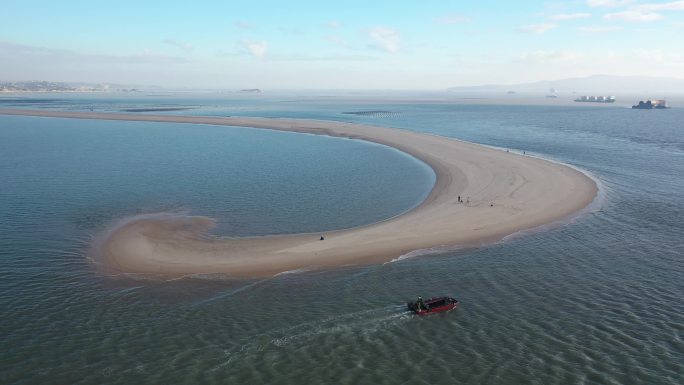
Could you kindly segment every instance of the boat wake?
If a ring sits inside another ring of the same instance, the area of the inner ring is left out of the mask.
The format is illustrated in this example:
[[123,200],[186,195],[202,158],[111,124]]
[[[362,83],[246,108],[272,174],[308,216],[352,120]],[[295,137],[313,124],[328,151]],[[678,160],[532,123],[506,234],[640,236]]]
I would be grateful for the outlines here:
[[355,312],[331,316],[319,320],[300,323],[290,327],[268,331],[260,335],[252,337],[248,343],[241,344],[239,348],[225,349],[223,352],[225,359],[213,369],[217,370],[243,358],[248,359],[256,354],[274,348],[296,348],[300,346],[307,346],[311,344],[313,339],[344,338],[351,336],[357,336],[363,338],[369,338],[379,332],[385,332],[390,328],[398,326],[414,317],[413,313],[406,309],[406,305],[392,305]]

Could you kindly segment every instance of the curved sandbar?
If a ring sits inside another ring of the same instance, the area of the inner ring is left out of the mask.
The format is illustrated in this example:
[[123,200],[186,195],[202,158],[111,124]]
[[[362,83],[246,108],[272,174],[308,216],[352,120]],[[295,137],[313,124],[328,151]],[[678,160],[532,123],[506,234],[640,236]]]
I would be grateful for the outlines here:
[[[498,240],[510,234],[561,219],[587,206],[597,194],[596,184],[584,174],[570,167],[536,158],[505,152],[466,142],[403,130],[328,121],[229,117],[211,117],[16,110],[0,110],[0,114],[91,119],[193,123],[262,128],[360,139],[387,145],[408,153],[430,165],[436,174],[436,182],[427,199],[415,209],[389,220],[365,226],[325,233],[325,241],[319,241],[319,234],[308,234],[239,238],[218,238],[206,236],[204,231],[213,225],[211,218],[162,215],[142,217],[116,227],[103,239],[99,249],[105,262],[115,271],[159,274],[175,276],[194,273],[223,273],[239,276],[264,276],[304,267],[338,266],[347,264],[384,262],[418,249],[454,245],[475,245]],[[470,203],[458,203],[459,195]]]

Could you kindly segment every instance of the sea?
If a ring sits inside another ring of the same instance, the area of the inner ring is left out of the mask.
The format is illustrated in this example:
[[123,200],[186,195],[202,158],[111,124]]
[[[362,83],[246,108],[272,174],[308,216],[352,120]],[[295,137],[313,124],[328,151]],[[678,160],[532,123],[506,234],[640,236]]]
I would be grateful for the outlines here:
[[[429,166],[395,149],[362,141],[257,129],[169,123],[106,121],[0,115],[0,384],[504,384],[684,384],[684,109],[681,105],[667,110],[631,110],[628,105],[581,105],[530,98],[503,101],[489,97],[466,98],[444,93],[379,93],[289,92],[249,94],[135,92],[91,94],[17,94],[0,96],[0,107],[79,111],[319,119],[386,126],[455,138],[566,163],[583,171],[599,182],[600,192],[592,207],[573,219],[518,234],[476,248],[414,252],[384,264],[321,269],[311,266],[255,280],[208,274],[169,279],[103,273],[89,251],[95,238],[115,224],[135,215],[166,212],[215,217],[214,235],[232,237],[327,231],[363,225],[399,215],[421,203],[436,181]],[[407,312],[406,301],[446,295],[457,298],[461,305],[451,312],[422,317]]]

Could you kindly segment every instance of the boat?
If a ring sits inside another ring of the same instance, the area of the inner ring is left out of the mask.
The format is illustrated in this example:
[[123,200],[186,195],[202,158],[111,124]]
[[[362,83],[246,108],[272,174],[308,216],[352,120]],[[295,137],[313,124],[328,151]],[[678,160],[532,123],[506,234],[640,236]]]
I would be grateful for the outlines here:
[[640,101],[637,105],[633,105],[631,109],[665,109],[670,108],[667,104],[666,100],[662,99],[655,99],[657,100]]
[[459,303],[459,301],[453,298],[444,296],[446,297],[439,297],[431,298],[427,300],[423,301],[419,296],[419,300],[417,301],[408,302],[407,305],[408,309],[416,314],[421,315],[425,315],[435,313],[445,312],[453,309],[457,307]]
[[582,96],[573,100],[576,102],[580,102],[601,103],[614,103],[616,99],[615,100],[615,96]]

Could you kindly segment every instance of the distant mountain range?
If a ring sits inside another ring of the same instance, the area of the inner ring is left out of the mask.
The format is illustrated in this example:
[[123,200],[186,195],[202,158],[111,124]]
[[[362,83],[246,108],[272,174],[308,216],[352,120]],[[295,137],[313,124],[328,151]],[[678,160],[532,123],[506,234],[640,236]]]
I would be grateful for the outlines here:
[[594,93],[604,95],[620,93],[653,93],[657,92],[678,93],[684,93],[684,79],[660,77],[636,76],[594,75],[586,77],[562,79],[550,81],[546,80],[529,83],[506,85],[494,84],[488,85],[447,88],[452,92],[498,92],[505,93],[510,91],[518,93],[548,93],[551,88],[560,93],[573,93],[590,94]]

